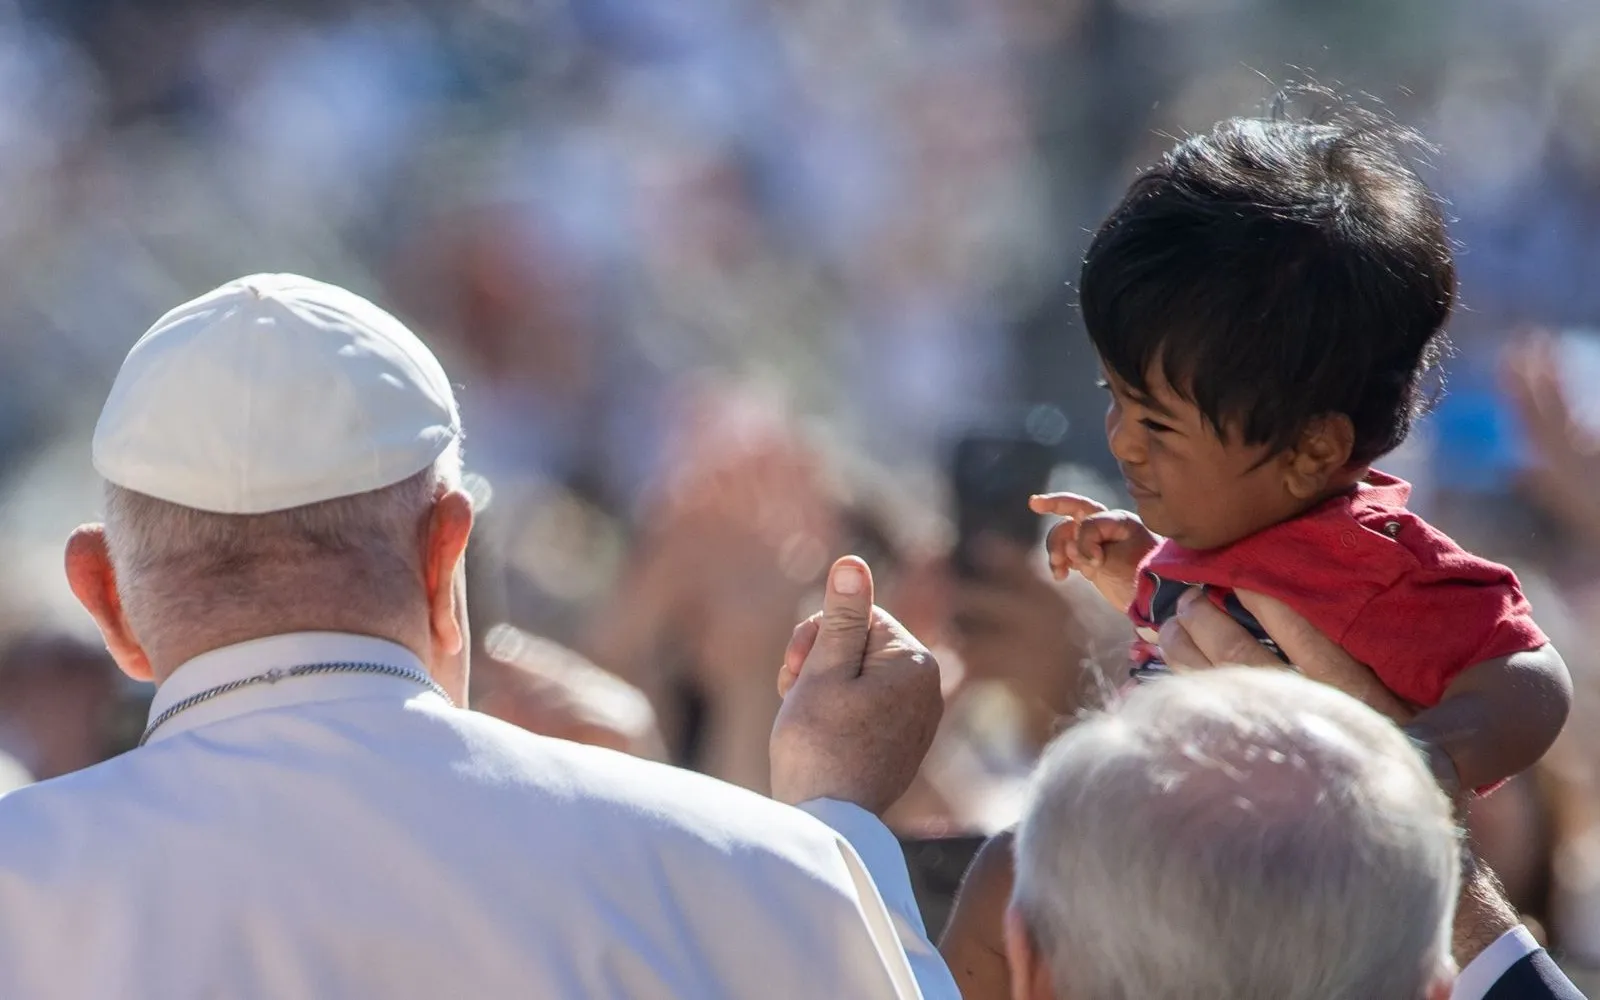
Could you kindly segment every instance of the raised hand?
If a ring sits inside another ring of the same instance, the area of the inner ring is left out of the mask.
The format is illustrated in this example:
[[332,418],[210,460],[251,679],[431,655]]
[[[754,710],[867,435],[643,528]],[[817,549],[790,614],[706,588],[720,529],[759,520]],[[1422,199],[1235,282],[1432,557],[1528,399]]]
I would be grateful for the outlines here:
[[874,606],[872,576],[864,561],[845,556],[830,571],[823,611],[795,629],[778,680],[785,699],[771,734],[772,797],[793,804],[823,797],[851,802],[880,815],[908,790],[931,744],[943,710],[938,665],[927,649],[887,613]]
[[1530,450],[1530,467],[1522,474],[1529,498],[1552,513],[1592,544],[1600,544],[1600,502],[1592,485],[1600,474],[1600,439],[1580,421],[1561,375],[1562,357],[1558,341],[1548,332],[1536,330],[1523,333],[1505,352],[1502,361],[1502,387],[1518,415]]
[[1138,565],[1161,542],[1133,512],[1109,509],[1091,499],[1071,493],[1033,495],[1028,503],[1035,513],[1063,517],[1047,534],[1046,546],[1052,573],[1059,580],[1076,570],[1092,583],[1105,599],[1120,610],[1128,609],[1135,597]]

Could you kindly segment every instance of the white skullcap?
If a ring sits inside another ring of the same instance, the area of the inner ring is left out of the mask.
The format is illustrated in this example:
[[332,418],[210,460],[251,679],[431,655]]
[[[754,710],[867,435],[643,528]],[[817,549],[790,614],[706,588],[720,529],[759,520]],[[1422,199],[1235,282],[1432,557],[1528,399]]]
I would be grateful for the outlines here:
[[119,371],[95,430],[92,448],[94,468],[112,484],[185,507],[226,514],[266,513],[366,492],[396,483],[430,466],[460,435],[459,415],[447,376],[429,349],[395,317],[351,292],[297,275],[262,274],[239,279],[167,313],[132,348]]

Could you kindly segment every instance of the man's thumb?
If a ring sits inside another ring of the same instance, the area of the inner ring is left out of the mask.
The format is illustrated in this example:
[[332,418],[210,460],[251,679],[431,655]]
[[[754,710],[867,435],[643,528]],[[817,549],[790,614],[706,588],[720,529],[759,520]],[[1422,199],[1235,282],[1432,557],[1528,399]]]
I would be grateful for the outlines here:
[[867,564],[857,556],[845,556],[836,561],[828,576],[819,633],[815,644],[802,669],[802,676],[817,672],[846,671],[857,675],[861,670],[867,646],[874,600],[872,575]]

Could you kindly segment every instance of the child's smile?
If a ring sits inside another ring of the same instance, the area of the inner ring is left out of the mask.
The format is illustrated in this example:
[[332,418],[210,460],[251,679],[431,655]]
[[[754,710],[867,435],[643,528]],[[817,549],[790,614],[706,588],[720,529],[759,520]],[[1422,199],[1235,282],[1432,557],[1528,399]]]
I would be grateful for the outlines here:
[[1105,422],[1108,444],[1121,469],[1126,488],[1142,520],[1153,531],[1191,549],[1209,549],[1226,545],[1303,511],[1306,502],[1287,491],[1284,481],[1285,456],[1273,455],[1266,446],[1244,444],[1232,438],[1225,440],[1193,404],[1175,392],[1157,372],[1147,378],[1150,395],[1139,393],[1110,373],[1100,383],[1111,395]]

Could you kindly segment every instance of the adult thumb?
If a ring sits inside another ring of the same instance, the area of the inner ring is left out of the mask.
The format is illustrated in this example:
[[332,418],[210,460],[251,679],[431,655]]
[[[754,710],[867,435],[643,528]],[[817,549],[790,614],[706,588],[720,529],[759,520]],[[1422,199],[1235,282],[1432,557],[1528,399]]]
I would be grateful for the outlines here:
[[828,576],[819,631],[816,641],[801,670],[801,676],[837,672],[860,673],[867,647],[874,602],[872,575],[867,564],[857,556],[844,556],[834,563]]

